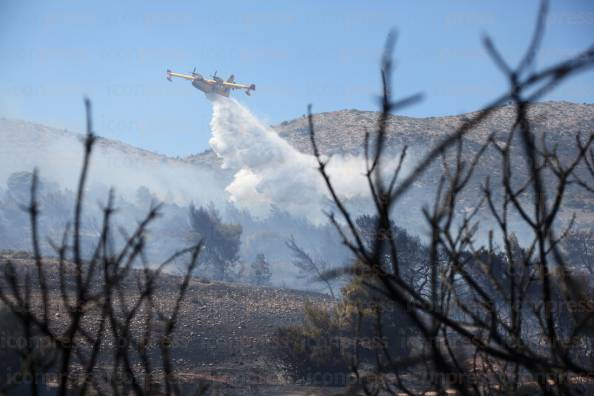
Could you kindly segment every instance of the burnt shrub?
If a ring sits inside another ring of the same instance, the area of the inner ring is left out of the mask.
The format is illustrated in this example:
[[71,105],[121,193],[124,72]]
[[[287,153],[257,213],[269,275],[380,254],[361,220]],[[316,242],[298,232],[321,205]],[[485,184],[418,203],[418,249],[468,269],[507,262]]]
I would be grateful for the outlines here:
[[284,327],[278,329],[275,339],[276,352],[283,368],[289,378],[297,382],[320,385],[333,386],[343,386],[345,378],[350,369],[347,361],[341,351],[341,331],[338,318],[335,312],[306,303],[304,310],[305,318],[303,324]]

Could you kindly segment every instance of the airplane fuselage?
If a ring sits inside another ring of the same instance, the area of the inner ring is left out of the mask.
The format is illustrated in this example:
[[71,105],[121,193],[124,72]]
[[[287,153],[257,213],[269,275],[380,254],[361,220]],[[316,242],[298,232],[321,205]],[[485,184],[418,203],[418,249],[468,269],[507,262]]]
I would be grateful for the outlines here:
[[215,93],[229,98],[230,89],[225,87],[218,82],[214,80],[209,80],[196,78],[192,81],[192,85],[196,88],[207,94]]
[[233,89],[244,90],[247,95],[250,95],[250,91],[255,90],[255,84],[249,84],[251,85],[235,83],[233,74],[226,81],[218,77],[213,76],[213,79],[206,79],[199,74],[194,72],[190,75],[186,74],[178,73],[167,70],[167,78],[170,82],[174,76],[175,77],[191,81],[192,85],[206,94],[217,94],[222,96],[229,97],[230,91]]

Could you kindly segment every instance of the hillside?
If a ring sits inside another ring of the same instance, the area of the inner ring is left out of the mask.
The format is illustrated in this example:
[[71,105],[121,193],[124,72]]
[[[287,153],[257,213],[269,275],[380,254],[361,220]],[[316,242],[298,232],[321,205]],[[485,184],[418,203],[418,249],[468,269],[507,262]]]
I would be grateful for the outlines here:
[[[227,198],[224,189],[232,179],[236,169],[220,169],[221,161],[211,149],[185,158],[171,158],[116,141],[102,138],[99,142],[94,164],[95,173],[92,179],[105,186],[114,185],[117,191],[133,198],[138,186],[145,185],[160,199],[172,200],[177,203],[186,204],[199,198],[200,202],[225,202]],[[70,188],[74,186],[81,157],[80,134],[22,121],[0,119],[0,181],[1,185],[12,172],[40,167],[42,176],[49,174],[57,179],[70,181]],[[533,127],[538,136],[546,136],[547,145],[556,146],[561,158],[569,158],[575,151],[575,137],[580,133],[586,135],[592,132],[594,125],[594,105],[563,102],[546,102],[531,105],[529,112]],[[317,138],[322,154],[362,154],[364,130],[374,130],[379,113],[369,111],[342,110],[313,115]],[[473,117],[476,112],[452,116],[419,118],[394,115],[388,119],[387,144],[389,151],[395,152],[407,144],[413,154],[408,158],[418,158],[429,148],[454,131],[466,119]],[[502,106],[465,137],[467,161],[491,133],[499,143],[505,139],[515,116],[513,106]],[[306,117],[301,117],[272,127],[296,149],[304,153],[311,153]],[[566,204],[568,209],[562,216],[566,219],[575,211],[581,224],[594,224],[594,202],[578,189],[573,189]],[[497,181],[500,159],[494,150],[488,150],[479,164],[474,185],[468,190],[466,207],[470,207],[481,183],[487,175]],[[424,197],[430,196],[434,185],[443,171],[443,162],[439,160],[434,162],[416,186]],[[513,153],[515,163],[521,164],[523,160],[522,148],[518,143]],[[583,167],[577,169],[583,177],[590,178]]]
[[[323,152],[329,154],[340,152],[357,152],[361,150],[365,128],[372,132],[379,116],[377,112],[353,110],[342,110],[316,114],[314,118],[317,139]],[[545,133],[561,144],[572,145],[574,137],[578,132],[585,133],[591,132],[594,127],[594,104],[578,104],[565,102],[534,103],[530,108],[529,117],[539,133]],[[453,116],[417,118],[394,115],[389,118],[387,124],[387,145],[393,147],[407,144],[412,146],[417,145],[434,144],[444,137],[453,132],[461,125],[463,121],[477,115],[477,111]],[[466,137],[473,143],[482,143],[491,132],[502,132],[496,135],[500,140],[512,124],[515,116],[514,106],[502,106],[494,112]],[[311,152],[306,118],[302,117],[281,124],[275,127],[279,134],[286,139],[295,147],[304,152]]]
[[[59,129],[20,120],[13,120],[4,118],[0,118],[0,130],[3,144],[0,148],[0,154],[6,156],[15,150],[19,150],[23,152],[35,150],[41,150],[55,144],[68,144],[74,141],[80,141],[85,136],[65,129]],[[116,151],[126,155],[131,158],[164,163],[172,163],[179,162],[179,160],[136,147],[122,142],[110,139],[99,137],[97,143],[97,147],[102,150],[111,151]]]
[[[138,187],[144,185],[160,199],[185,204],[197,200],[203,202],[226,202],[227,196],[224,191],[237,169],[221,169],[221,160],[210,150],[184,158],[171,158],[116,141],[102,138],[99,142],[93,166],[94,172],[91,179],[104,186],[113,185],[118,192],[133,198]],[[0,184],[4,183],[9,175],[15,171],[30,170],[37,166],[41,168],[41,174],[60,181],[69,180],[69,189],[74,187],[82,154],[79,134],[22,121],[0,119]],[[570,158],[576,149],[575,137],[579,134],[587,135],[594,130],[594,105],[563,102],[547,102],[532,104],[528,113],[537,136],[546,136],[546,142],[551,147],[556,146],[561,158]],[[352,110],[342,110],[313,115],[317,138],[322,154],[361,154],[365,130],[373,131],[378,118],[378,112]],[[477,113],[467,113],[453,116],[418,118],[394,115],[388,118],[386,143],[389,151],[396,152],[406,144],[413,154],[408,159],[422,156],[425,151],[456,130],[460,124]],[[497,109],[465,138],[465,160],[469,160],[490,134],[494,134],[495,141],[503,142],[515,117],[513,106],[504,106]],[[306,117],[301,117],[272,127],[296,149],[304,153],[311,153]],[[500,159],[492,148],[486,152],[479,164],[474,185],[468,190],[471,199],[487,175],[497,181]],[[573,189],[566,205],[569,209],[578,213],[578,219],[584,223],[594,223],[594,202],[578,189]],[[417,185],[423,196],[429,196],[436,181],[443,172],[443,161],[434,161]],[[520,144],[515,144],[513,163],[523,164],[523,154]],[[580,166],[578,173],[586,179],[590,177],[585,168]],[[467,206],[473,205],[469,199]]]
[[[570,150],[574,145],[577,133],[588,134],[594,129],[594,104],[578,104],[567,102],[546,102],[533,104],[530,109],[530,117],[538,134],[546,134],[550,141]],[[364,131],[374,129],[379,113],[371,111],[363,111],[353,109],[314,114],[317,141],[323,154],[347,153],[360,153],[362,150]],[[0,118],[0,156],[5,158],[11,156],[20,155],[22,159],[26,159],[26,153],[37,151],[46,151],[56,145],[62,145],[80,141],[81,135],[70,131],[58,129],[24,121]],[[476,112],[451,116],[418,118],[394,115],[388,119],[386,145],[392,148],[398,148],[405,144],[412,146],[425,146],[435,144],[441,139],[454,131],[465,120],[474,116]],[[189,163],[211,169],[219,169],[217,156],[210,150],[183,158],[174,158],[135,147],[119,141],[104,138],[100,138],[97,145],[102,151],[118,153],[130,163],[141,161],[156,165],[185,165]],[[466,137],[469,141],[478,144],[484,141],[491,132],[498,132],[495,137],[502,140],[513,121],[515,115],[514,106],[503,106],[498,109]],[[303,153],[312,153],[306,117],[301,117],[273,126],[274,130],[294,147]]]
[[[561,159],[571,159],[576,151],[576,135],[589,136],[594,130],[594,104],[579,104],[567,102],[545,102],[532,104],[529,109],[529,118],[538,140],[544,136],[548,147],[556,147]],[[419,158],[430,148],[455,131],[464,121],[477,115],[477,111],[453,116],[417,118],[395,115],[390,116],[387,123],[386,144],[389,152],[396,153],[405,145],[409,146],[410,152],[409,158]],[[322,153],[328,155],[349,153],[357,155],[363,153],[364,131],[374,131],[379,116],[377,112],[354,110],[341,110],[315,114],[314,120],[317,142]],[[471,158],[492,133],[498,143],[505,142],[515,117],[515,109],[512,105],[498,108],[463,139],[466,146],[464,161],[470,162]],[[476,203],[480,185],[488,175],[495,184],[500,180],[501,159],[493,148],[485,152],[476,170],[473,182],[465,194],[460,210],[464,211]],[[573,213],[577,213],[577,222],[588,227],[594,224],[594,201],[582,190],[572,186],[567,197],[566,210],[561,217],[567,221]],[[296,149],[304,153],[312,153],[307,118],[301,117],[272,127]],[[443,171],[443,161],[436,159],[416,185],[418,196],[427,197],[432,196],[433,188]],[[195,164],[220,163],[220,159],[210,150],[185,159]],[[517,140],[511,155],[515,169],[521,169],[524,161],[521,143]],[[592,179],[585,167],[578,167],[576,172],[586,180]],[[516,174],[518,181],[527,176],[521,171]],[[405,204],[414,202],[417,198],[410,198]],[[452,164],[452,156],[445,163]]]
[[[187,385],[192,389],[196,388],[198,381],[203,380],[211,382],[213,387],[230,395],[252,395],[256,388],[260,394],[278,394],[278,389],[283,389],[283,394],[310,394],[307,387],[295,387],[300,392],[290,393],[294,386],[285,382],[275,347],[275,333],[279,327],[303,323],[305,302],[318,306],[330,306],[333,300],[322,294],[292,290],[285,290],[269,287],[258,287],[235,283],[215,282],[195,277],[191,282],[181,308],[177,327],[172,340],[171,349],[177,375],[182,386]],[[46,260],[44,267],[47,275],[52,311],[51,327],[63,332],[67,322],[61,319],[67,315],[60,296],[59,276],[57,260]],[[162,275],[157,290],[159,308],[165,312],[172,312],[181,278],[173,275]],[[0,251],[0,274],[4,274],[4,267],[7,260],[12,261],[20,277],[35,269],[32,256],[23,252]],[[98,312],[94,312],[85,318],[85,327],[91,329],[98,324]],[[67,284],[74,288],[73,270],[67,265],[65,280]],[[126,298],[137,299],[135,283],[131,281]],[[143,329],[140,322],[134,321],[132,329],[140,333]],[[33,299],[38,302],[39,290],[33,289]],[[113,342],[108,339],[105,343],[106,350],[112,347]],[[151,344],[148,348],[156,350],[160,346]],[[37,311],[41,313],[41,304],[35,304]],[[4,275],[0,275],[1,284],[5,282]]]
[[[352,109],[313,114],[317,140],[321,151],[327,155],[346,152],[361,153],[365,129],[373,131],[379,116],[378,112]],[[594,129],[594,104],[579,104],[568,102],[556,102],[552,101],[530,105],[529,117],[539,133],[544,133],[553,137],[562,144],[573,145],[574,137],[579,132],[586,134]],[[392,148],[407,144],[412,146],[419,145],[434,144],[444,137],[453,132],[466,120],[478,114],[478,111],[451,116],[418,118],[396,115],[390,116],[387,123],[387,146]],[[466,137],[471,141],[480,144],[491,132],[498,131],[503,133],[496,135],[501,139],[512,124],[515,116],[514,106],[502,106],[495,111]],[[298,150],[305,153],[312,153],[307,118],[303,116],[292,120],[285,121],[272,127],[282,137]],[[209,163],[216,157],[211,150],[184,158],[192,163]]]

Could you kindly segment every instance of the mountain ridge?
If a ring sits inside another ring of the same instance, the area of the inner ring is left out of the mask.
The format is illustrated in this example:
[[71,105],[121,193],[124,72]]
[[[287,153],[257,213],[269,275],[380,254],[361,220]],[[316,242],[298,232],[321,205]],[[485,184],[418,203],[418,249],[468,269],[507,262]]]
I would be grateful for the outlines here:
[[[323,154],[360,154],[363,150],[365,129],[372,131],[380,112],[352,109],[343,109],[337,111],[314,113],[313,118],[317,141]],[[418,117],[391,115],[388,120],[386,146],[391,147],[414,143],[413,139],[420,139],[419,145],[436,144],[435,138],[441,138],[454,131],[463,121],[477,115],[479,110],[456,115],[442,116]],[[543,127],[549,131],[559,129],[573,135],[578,129],[585,129],[587,122],[591,123],[590,132],[594,123],[594,104],[581,104],[565,101],[548,101],[531,104],[529,114],[539,130]],[[304,153],[312,154],[307,117],[302,116],[271,126],[275,131],[295,148]],[[485,139],[490,131],[499,128],[501,133],[510,127],[514,106],[499,106],[494,113],[478,126],[479,137],[475,130],[468,134],[467,138],[476,144]],[[183,159],[198,164],[219,160],[213,150],[206,150],[200,153],[187,156]],[[549,115],[556,115],[554,119]]]
[[[594,131],[594,104],[580,104],[563,101],[551,101],[531,104],[528,112],[534,132],[539,136],[546,135],[548,143],[556,146],[561,159],[570,159],[576,152],[576,136],[589,134]],[[342,154],[359,155],[363,152],[364,130],[373,131],[379,116],[378,112],[349,109],[336,111],[313,114],[313,119],[318,144],[321,152],[326,155]],[[406,144],[416,155],[421,155],[428,149],[453,132],[466,120],[474,116],[477,112],[439,117],[415,117],[392,115],[388,118],[386,133],[386,146],[389,152],[395,153]],[[193,167],[211,172],[215,176],[203,180],[202,185],[208,181],[223,186],[230,182],[237,169],[222,169],[220,158],[211,150],[179,158],[172,157],[136,147],[113,139],[99,138],[98,148],[117,153],[122,167],[129,163],[137,166],[141,159],[148,159],[151,167],[166,163],[170,169]],[[27,148],[18,147],[23,136],[18,132],[28,126],[30,143],[42,151],[49,149],[43,145],[54,139],[76,138],[80,140],[84,135],[73,132],[24,121],[0,118],[0,137],[5,144],[0,145],[0,156],[14,150],[26,152]],[[515,106],[507,105],[498,108],[464,137],[464,144],[468,145],[464,160],[469,159],[491,135],[497,141],[504,141],[515,118]],[[302,116],[271,127],[294,148],[303,153],[311,153],[311,147],[307,117]],[[469,190],[469,197],[480,192],[480,184],[486,176],[497,177],[500,171],[500,158],[492,148],[485,153],[476,171],[477,181]],[[589,223],[594,224],[594,200],[576,189],[568,197],[568,206]],[[445,169],[442,161],[434,161],[417,184],[429,192]],[[522,159],[521,144],[516,144],[512,150],[515,161]],[[577,169],[583,176],[590,177],[585,169]],[[79,153],[75,156],[71,154],[71,158],[78,160]],[[471,205],[472,200],[467,200],[467,206]]]
[[[335,111],[323,112],[313,114],[314,124],[322,151],[326,154],[362,149],[364,131],[358,128],[372,126],[373,118],[379,115],[377,111],[350,109],[343,109]],[[424,123],[433,127],[435,122],[444,123],[441,127],[434,129],[427,129],[426,133],[432,136],[453,131],[460,121],[476,115],[480,111],[473,111],[454,115],[418,117],[399,115],[390,115],[388,123],[388,135],[395,132],[393,128],[397,126],[399,130],[410,127],[414,128]],[[310,153],[309,132],[307,128],[307,117],[301,116],[271,126],[280,136],[284,138],[299,151]],[[117,145],[123,152],[135,152],[142,155],[161,159],[194,163],[202,163],[201,157],[212,157],[212,149],[207,149],[199,153],[183,156],[173,156],[135,146],[117,139],[103,137],[98,134],[98,145],[103,146]],[[594,104],[582,104],[566,101],[547,101],[532,104],[529,108],[537,110],[536,122],[543,121],[538,118],[544,112],[563,112],[579,110],[578,119],[582,121],[589,115],[589,121],[594,121]],[[40,132],[83,139],[85,134],[63,128],[50,127],[38,122],[32,122],[20,119],[0,117],[0,132],[5,131],[7,123],[17,126],[28,126]],[[328,127],[332,122],[341,128],[346,128],[350,133],[352,128],[357,128],[360,141],[355,140],[346,145],[347,151],[343,147],[339,150],[339,143],[331,144],[327,140]],[[503,111],[509,117],[512,106],[500,106],[489,119],[497,118]],[[362,125],[361,121],[368,121],[371,125]],[[352,143],[360,143],[357,147]],[[388,138],[388,144],[393,143]],[[567,122],[566,117],[561,120]],[[341,120],[346,117],[351,119]],[[340,125],[335,121],[341,121]]]

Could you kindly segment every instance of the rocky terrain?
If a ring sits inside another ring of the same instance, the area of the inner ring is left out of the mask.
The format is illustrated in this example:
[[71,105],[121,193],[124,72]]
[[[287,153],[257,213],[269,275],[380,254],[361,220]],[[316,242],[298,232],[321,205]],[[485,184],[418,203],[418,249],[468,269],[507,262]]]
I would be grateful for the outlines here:
[[[217,282],[194,278],[191,282],[181,308],[178,324],[172,340],[172,354],[176,372],[181,383],[186,385],[197,384],[200,379],[211,382],[213,387],[221,390],[230,395],[278,394],[279,389],[283,389],[283,394],[308,394],[316,388],[300,387],[289,384],[275,353],[275,332],[279,327],[302,322],[304,302],[320,306],[330,306],[333,302],[327,295],[293,290],[249,286],[236,283]],[[57,261],[47,260],[44,267],[47,274],[52,310],[51,320],[53,328],[64,331],[67,315],[61,303]],[[158,307],[164,312],[170,312],[174,305],[180,278],[173,275],[162,275],[157,294]],[[4,272],[5,260],[11,260],[21,277],[28,271],[35,272],[32,256],[23,252],[0,251],[0,274]],[[95,328],[99,319],[92,314],[85,321],[86,328]],[[39,290],[34,288],[33,300],[38,302]],[[140,323],[133,322],[133,328],[140,332],[142,328]],[[134,296],[135,287],[132,283],[129,289],[130,297]],[[73,279],[67,274],[67,283],[73,287]],[[4,284],[4,276],[0,275],[0,281]],[[35,308],[41,313],[41,304]],[[158,345],[149,345],[149,348],[158,348]],[[110,348],[109,339],[105,347]]]
[[[361,111],[352,109],[315,114],[314,123],[316,134],[321,150],[327,154],[343,152],[360,152],[362,146],[365,128],[373,132],[379,113],[368,111]],[[573,146],[576,133],[588,134],[592,132],[594,125],[594,104],[578,104],[567,102],[545,102],[532,104],[529,111],[529,117],[537,131],[548,135],[554,141],[566,146]],[[411,146],[434,144],[453,132],[466,120],[476,116],[477,112],[452,116],[417,118],[394,115],[388,119],[386,144],[390,147],[397,147],[407,144]],[[514,106],[502,106],[495,111],[466,137],[470,141],[480,145],[492,132],[497,132],[496,137],[501,140],[512,124],[515,116]],[[311,152],[306,117],[290,120],[274,127],[279,134],[302,152]]]

